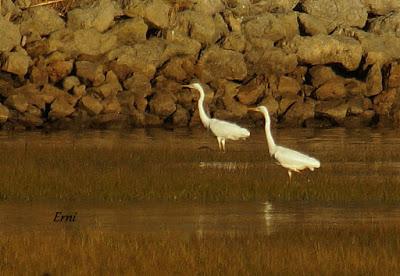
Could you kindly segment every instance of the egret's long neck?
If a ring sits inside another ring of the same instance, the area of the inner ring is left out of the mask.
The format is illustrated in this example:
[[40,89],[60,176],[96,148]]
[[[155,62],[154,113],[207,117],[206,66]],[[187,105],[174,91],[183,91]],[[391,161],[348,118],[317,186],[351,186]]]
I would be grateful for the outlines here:
[[212,119],[210,119],[205,111],[204,107],[204,103],[205,95],[204,90],[200,87],[198,90],[200,94],[200,97],[198,101],[198,106],[200,118],[204,126],[207,128],[209,127],[210,121]]
[[276,145],[272,136],[271,129],[271,122],[270,117],[267,111],[266,110],[263,114],[265,118],[265,131],[268,144],[269,152],[271,156],[275,153],[276,149]]

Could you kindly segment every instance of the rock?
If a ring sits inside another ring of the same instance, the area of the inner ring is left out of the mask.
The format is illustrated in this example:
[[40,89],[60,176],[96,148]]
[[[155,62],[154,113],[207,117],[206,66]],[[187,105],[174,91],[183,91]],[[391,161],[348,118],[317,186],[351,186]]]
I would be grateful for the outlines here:
[[106,76],[106,80],[105,83],[96,88],[95,91],[99,94],[104,98],[106,98],[112,96],[116,96],[119,92],[123,90],[122,86],[119,82],[118,77],[112,72],[114,71],[108,71]]
[[353,115],[357,115],[361,114],[366,110],[365,105],[364,99],[362,96],[358,96],[358,97],[351,98],[348,102],[349,107],[348,110],[349,114]]
[[133,90],[134,93],[139,93],[139,92],[143,93],[144,96],[148,96],[152,95],[152,89],[150,81],[151,80],[147,78],[147,76],[140,74],[134,74],[134,75],[125,81],[124,84],[125,89],[129,90]]
[[177,108],[175,102],[176,102],[176,98],[172,95],[168,93],[158,93],[150,100],[149,107],[150,105],[150,110],[152,113],[157,115],[161,117],[161,118],[165,118],[171,115],[175,112]]
[[281,76],[279,79],[278,90],[278,94],[277,95],[285,97],[288,96],[296,97],[299,92],[300,92],[301,88],[299,83],[294,79],[290,77],[286,76]]
[[174,57],[168,62],[162,72],[165,77],[169,78],[174,79],[177,81],[182,81],[190,79],[194,76],[194,65],[195,61],[193,58],[189,57]]
[[257,102],[263,97],[265,89],[265,83],[263,83],[255,78],[245,85],[241,86],[237,95],[237,97],[240,103],[247,105],[255,104]]
[[104,72],[104,68],[103,65],[87,61],[78,61],[75,63],[76,69],[76,75],[84,80],[89,81],[94,85],[92,86],[97,86],[104,82],[105,80]]
[[400,2],[397,0],[382,0],[378,1],[374,0],[361,0],[361,1],[366,7],[370,13],[378,15],[385,15],[392,11],[400,10]]
[[40,126],[43,125],[44,121],[39,117],[35,115],[28,113],[23,113],[25,114],[20,114],[18,117],[18,122],[28,128],[35,128]]
[[224,80],[220,81],[218,90],[215,98],[220,98],[223,105],[223,110],[219,110],[217,113],[219,118],[224,119],[239,119],[245,117],[247,113],[247,107],[243,104],[236,100],[239,90],[239,85],[236,83]]
[[51,105],[51,110],[49,113],[49,117],[51,118],[58,119],[63,118],[70,115],[75,111],[74,107],[65,100],[66,99],[61,98],[57,98]]
[[303,101],[303,98],[296,95],[287,95],[287,96],[280,98],[278,102],[279,106],[278,111],[278,115],[281,116],[285,114],[296,102]]
[[78,86],[74,86],[73,89],[73,95],[79,98],[80,98],[86,94],[86,86],[84,85],[80,85]]
[[179,126],[187,126],[189,122],[190,118],[189,112],[186,109],[179,105],[177,105],[177,108],[174,114],[173,113],[172,121],[174,125]]
[[63,79],[69,75],[71,74],[73,67],[73,60],[66,61],[62,60],[52,62],[47,66],[47,70],[49,78],[51,82],[55,83]]
[[90,115],[97,115],[103,110],[103,106],[98,99],[95,98],[89,95],[82,97],[81,102],[82,106],[88,111]]
[[287,126],[303,126],[306,120],[313,119],[314,119],[315,111],[315,101],[308,99],[308,100],[304,102],[302,101],[298,101],[290,107],[288,111],[285,113],[284,118],[284,124]]
[[16,52],[7,53],[4,55],[7,61],[3,64],[2,69],[3,70],[7,72],[15,74],[21,77],[25,76],[28,71],[28,68],[31,62],[31,58],[28,55],[25,50],[22,49]]
[[245,62],[243,57],[240,53],[228,50],[221,49],[216,46],[211,46],[204,54],[200,59],[197,65],[197,70],[199,76],[203,82],[208,82],[212,80],[218,79],[237,80],[243,80],[247,75],[247,70]]
[[[193,1],[194,3],[193,10],[209,15],[214,15],[218,13],[222,13],[225,9],[225,7],[224,3],[220,0],[208,0],[204,1]],[[181,1],[184,2],[186,1]]]
[[107,114],[109,113],[118,114],[121,112],[121,106],[117,98],[115,97],[109,97],[102,102],[102,104],[104,107],[102,113]]
[[40,94],[45,103],[51,103],[57,98],[63,97],[66,95],[67,95],[64,91],[52,85],[48,84],[45,84],[40,92]]
[[322,21],[316,17],[305,13],[300,13],[298,16],[300,26],[306,34],[313,36],[314,35],[323,34],[327,35],[328,33],[327,29],[324,23],[324,21]]
[[364,96],[373,96],[378,94],[383,90],[382,81],[382,77],[381,68],[379,64],[374,64],[370,69],[368,73],[366,82],[367,88],[367,92]]
[[292,72],[296,69],[297,64],[297,56],[294,54],[288,54],[280,49],[275,47],[271,47],[273,48],[265,49],[253,48],[245,52],[246,61],[248,70],[249,70],[248,75],[259,74],[275,74],[279,75],[286,74]]
[[400,37],[400,11],[398,12],[392,13],[386,16],[378,17],[372,20],[369,26],[368,31],[371,32],[381,35],[382,34],[392,34],[395,36]]
[[169,14],[171,6],[162,0],[152,0],[148,2],[145,2],[141,0],[131,0],[127,6],[124,10],[124,14],[131,17],[135,17],[137,16],[142,17],[154,27],[162,29],[168,28],[169,24]]
[[160,63],[163,64],[170,59],[174,57],[181,56],[188,56],[194,59],[197,59],[201,48],[201,43],[193,39],[177,34],[173,35],[167,35],[166,45],[166,46],[160,58]]
[[48,83],[49,78],[46,66],[45,65],[43,62],[39,62],[34,66],[32,68],[29,76],[32,83],[34,83],[38,85],[44,85]]
[[[273,94],[268,94],[267,96],[263,98],[263,100],[257,105],[262,105],[266,106],[268,110],[271,117],[276,117],[279,109],[279,104],[272,95]],[[250,115],[254,118],[260,119],[264,119],[263,118],[262,114],[256,113],[258,114],[252,114]]]
[[393,63],[390,68],[390,72],[388,80],[388,87],[391,88],[400,87],[400,64],[398,63]]
[[326,82],[333,79],[337,78],[336,74],[332,69],[331,67],[318,65],[317,66],[313,66],[309,71],[309,72],[311,76],[312,85],[317,88],[319,87]]
[[364,64],[364,68],[366,68],[370,65],[377,64],[385,64],[389,63],[394,60],[400,59],[400,38],[389,34],[378,35],[373,33],[369,33],[359,30],[351,29],[344,32],[352,36],[358,40],[361,44],[363,51],[365,57],[366,55],[366,59]]
[[325,101],[321,101],[316,103],[315,110],[316,115],[324,116],[329,118],[333,120],[338,124],[342,124],[347,114],[348,108],[348,103],[347,103],[343,100],[338,99],[340,100]]
[[294,47],[294,51],[298,57],[299,61],[313,65],[319,65],[334,63],[341,63],[348,71],[356,70],[359,66],[363,51],[359,42],[353,38],[335,35],[324,35],[320,34],[312,37],[301,37],[299,36],[293,39],[292,43]]
[[366,83],[363,82],[352,78],[353,79],[344,79],[345,83],[345,87],[348,95],[353,96],[367,95],[367,87]]
[[74,76],[67,76],[63,81],[63,87],[65,91],[69,91],[74,88],[80,86],[80,82],[78,77]]
[[165,49],[165,41],[158,39],[151,39],[144,42],[137,43],[133,46],[126,46],[120,47],[108,53],[107,57],[109,61],[114,61],[120,65],[125,65],[131,68],[132,72],[142,74],[148,77],[149,79],[153,77],[156,71],[157,67],[161,65],[163,62],[162,56]]
[[148,26],[147,26],[142,18],[138,17],[136,17],[120,22],[113,27],[109,32],[114,35],[118,38],[118,43],[121,45],[132,45],[139,41],[143,41],[146,40],[146,34],[148,30]]
[[20,24],[21,35],[31,36],[29,37],[33,38],[37,37],[37,40],[40,40],[40,36],[46,36],[50,34],[55,31],[63,29],[65,26],[64,20],[60,17],[55,9],[50,7],[43,6],[25,10],[22,17],[22,21]]
[[303,10],[308,14],[314,16],[324,22],[327,29],[329,33],[338,26],[346,26],[363,28],[366,23],[368,15],[367,10],[360,0],[349,1],[345,0],[306,0],[302,2]]
[[159,117],[160,116],[154,114],[144,113],[144,122],[145,126],[151,126],[149,127],[156,126],[161,126],[163,123],[163,119]]
[[373,101],[374,105],[374,109],[376,113],[380,116],[384,116],[389,117],[391,111],[395,103],[398,98],[397,89],[391,88],[393,89],[386,90],[381,93],[375,97]]
[[298,26],[297,17],[295,13],[283,14],[276,14],[267,13],[261,16],[258,16],[246,22],[244,26],[244,33],[250,43],[257,47],[259,47],[265,43],[264,40],[275,42],[282,39],[289,40],[298,34]]
[[262,14],[266,12],[282,13],[286,13],[292,11],[299,2],[299,0],[271,0],[267,1],[259,1],[251,5],[251,9],[253,14]]
[[321,85],[316,91],[315,93],[318,100],[330,100],[334,99],[343,98],[347,95],[343,80],[340,78],[336,77],[336,78],[330,80]]
[[0,123],[3,124],[7,121],[10,115],[10,113],[7,107],[1,104],[0,105]]
[[20,32],[19,27],[18,25],[12,23],[0,16],[0,52],[8,52],[10,51],[17,46],[20,45],[21,40],[21,36]]
[[3,0],[1,1],[0,2],[0,15],[9,20],[18,16],[21,12],[21,10],[14,4],[12,0]]
[[96,56],[104,54],[115,48],[118,44],[117,40],[117,36],[110,33],[101,33],[93,28],[74,31],[67,28],[51,33],[47,43],[48,43],[48,51],[51,52],[58,51],[66,53],[71,56],[86,55],[92,56]]
[[15,94],[17,95],[12,95],[7,98],[5,102],[5,105],[18,111],[21,113],[25,112],[27,110],[28,106],[28,102],[25,96],[20,94]]
[[177,21],[178,21],[176,31],[184,34],[189,36],[193,39],[198,41],[204,45],[209,45],[213,44],[218,40],[224,35],[228,33],[228,28],[222,18],[219,14],[213,16],[200,12],[192,11],[188,10],[179,14]]
[[227,50],[232,50],[238,52],[243,52],[245,49],[246,45],[246,41],[243,35],[239,32],[230,32],[225,39],[223,44],[223,48]]
[[12,93],[16,95],[20,95],[24,96],[29,106],[33,106],[43,110],[45,109],[45,105],[46,103],[44,98],[37,87],[36,84],[31,84],[29,83],[22,86],[15,89],[14,89]]
[[99,1],[95,1],[92,6],[85,8],[75,8],[68,12],[68,18],[67,27],[73,30],[93,28],[100,32],[103,32],[110,28],[114,21],[114,17],[123,14],[117,7],[113,1],[109,0],[101,0]]

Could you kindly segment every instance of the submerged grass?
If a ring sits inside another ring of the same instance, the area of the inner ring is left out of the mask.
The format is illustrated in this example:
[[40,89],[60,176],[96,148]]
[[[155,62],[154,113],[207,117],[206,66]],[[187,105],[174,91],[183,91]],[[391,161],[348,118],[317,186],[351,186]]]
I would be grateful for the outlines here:
[[400,273],[400,241],[398,237],[400,225],[369,224],[360,223],[342,227],[331,225],[284,229],[270,235],[255,232],[205,233],[201,238],[195,234],[180,235],[176,233],[153,234],[108,232],[93,230],[63,230],[56,233],[47,234],[31,232],[7,234],[0,234],[0,269],[3,275],[43,274],[58,275],[98,275],[102,274],[137,275],[204,275],[227,274],[254,275],[389,275]]
[[251,145],[236,142],[228,144],[228,153],[221,153],[215,150],[198,149],[205,144],[216,149],[216,142],[211,136],[206,142],[187,138],[172,139],[167,135],[166,139],[152,140],[145,142],[118,139],[104,140],[108,143],[99,143],[90,139],[85,142],[76,141],[0,143],[0,149],[3,157],[0,161],[0,198],[4,200],[87,200],[110,201],[152,200],[207,201],[241,201],[264,200],[287,201],[344,202],[361,202],[394,203],[400,201],[400,189],[397,162],[400,158],[400,152],[387,144],[371,145],[367,144],[334,146],[329,143],[315,143],[308,146],[307,152],[316,152],[318,157],[322,162],[322,167],[314,172],[294,174],[293,181],[289,184],[286,170],[275,164],[266,151],[266,146],[262,136],[259,143]]

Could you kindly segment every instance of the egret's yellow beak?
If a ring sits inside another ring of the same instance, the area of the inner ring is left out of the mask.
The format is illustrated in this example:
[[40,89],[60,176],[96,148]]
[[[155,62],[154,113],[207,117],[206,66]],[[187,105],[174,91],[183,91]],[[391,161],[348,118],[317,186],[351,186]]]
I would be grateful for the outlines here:
[[190,85],[182,85],[182,87],[187,88],[193,88],[193,86],[189,84]]
[[248,108],[249,111],[254,111],[258,112],[259,110],[256,108]]

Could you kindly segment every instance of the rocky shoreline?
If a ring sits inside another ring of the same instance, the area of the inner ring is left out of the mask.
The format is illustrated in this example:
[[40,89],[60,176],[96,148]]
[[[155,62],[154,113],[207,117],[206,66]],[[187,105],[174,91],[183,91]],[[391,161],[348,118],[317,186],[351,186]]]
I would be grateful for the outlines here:
[[196,103],[198,95],[180,86],[196,78],[206,85],[206,102],[211,115],[218,118],[251,123],[261,121],[262,117],[247,112],[247,106],[265,104],[280,126],[295,127],[331,127],[400,126],[400,0],[276,0],[272,1],[252,0],[127,0],[71,1],[71,6],[65,13],[48,6],[30,8],[30,1],[0,0],[0,124],[3,129],[12,129],[109,127],[114,128],[170,125],[179,127],[200,125]]

